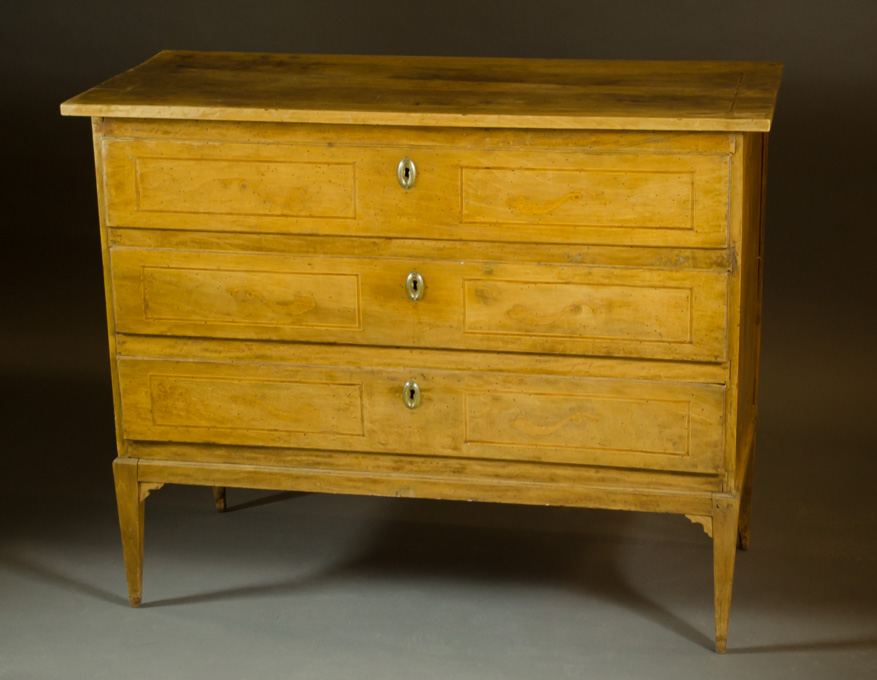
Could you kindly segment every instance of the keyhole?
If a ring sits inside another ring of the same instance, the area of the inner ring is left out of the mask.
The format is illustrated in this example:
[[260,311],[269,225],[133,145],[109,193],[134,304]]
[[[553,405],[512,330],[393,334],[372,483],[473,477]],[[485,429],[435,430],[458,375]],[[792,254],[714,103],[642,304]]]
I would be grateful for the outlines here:
[[416,382],[412,381],[407,381],[403,387],[402,395],[406,406],[410,409],[416,409],[420,403],[421,397],[420,389]]
[[418,301],[425,295],[425,283],[423,277],[415,271],[412,271],[407,277],[405,286],[409,298],[413,301]]
[[397,179],[400,185],[405,189],[410,189],[415,184],[417,172],[416,168],[413,162],[410,158],[406,157],[402,159],[397,167]]

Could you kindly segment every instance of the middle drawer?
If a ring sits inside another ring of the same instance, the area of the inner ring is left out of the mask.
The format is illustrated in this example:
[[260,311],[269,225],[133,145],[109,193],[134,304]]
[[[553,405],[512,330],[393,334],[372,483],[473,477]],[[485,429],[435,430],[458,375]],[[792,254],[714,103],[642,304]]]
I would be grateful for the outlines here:
[[406,347],[466,349],[715,361],[723,361],[727,357],[726,320],[728,273],[719,271],[673,270],[619,267],[299,256],[112,248],[111,257],[116,331],[131,334],[292,341]]

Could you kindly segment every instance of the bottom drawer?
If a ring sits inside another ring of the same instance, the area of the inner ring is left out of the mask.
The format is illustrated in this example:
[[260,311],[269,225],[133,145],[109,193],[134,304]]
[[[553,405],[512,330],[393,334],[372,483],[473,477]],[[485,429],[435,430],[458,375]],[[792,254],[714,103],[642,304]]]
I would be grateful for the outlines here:
[[[720,469],[723,450],[724,386],[668,381],[510,374],[460,370],[419,369],[413,366],[366,368],[357,367],[130,359],[121,358],[119,368],[124,435],[129,440],[253,446],[263,446],[566,463],[710,473]],[[413,409],[404,401],[403,386],[412,381],[420,390],[420,402]]]

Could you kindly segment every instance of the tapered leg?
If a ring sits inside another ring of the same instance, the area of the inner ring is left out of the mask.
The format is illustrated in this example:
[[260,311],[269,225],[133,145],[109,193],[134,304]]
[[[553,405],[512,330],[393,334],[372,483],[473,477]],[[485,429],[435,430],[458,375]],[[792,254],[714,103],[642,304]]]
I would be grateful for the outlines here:
[[133,608],[140,606],[142,597],[142,576],[145,502],[141,500],[137,474],[137,459],[117,458],[114,462],[113,467],[117,502],[130,604]]
[[738,531],[738,547],[742,550],[747,550],[749,545],[753,479],[754,471],[754,442],[753,442],[741,491],[740,502],[740,511]]
[[216,507],[218,512],[225,512],[226,508],[226,487],[214,486],[213,489],[213,494]]
[[714,580],[716,640],[716,652],[722,653],[726,652],[734,568],[738,534],[739,498],[716,498],[713,505]]

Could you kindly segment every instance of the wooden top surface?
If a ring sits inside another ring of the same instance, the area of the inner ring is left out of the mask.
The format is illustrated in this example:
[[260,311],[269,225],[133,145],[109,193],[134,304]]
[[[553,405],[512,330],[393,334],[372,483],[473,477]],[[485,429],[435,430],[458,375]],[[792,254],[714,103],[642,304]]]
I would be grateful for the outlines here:
[[671,62],[373,56],[299,55],[164,51],[149,60],[61,104],[63,115],[114,117],[323,123],[529,128],[736,131],[767,131],[770,127],[783,65],[770,62]]

